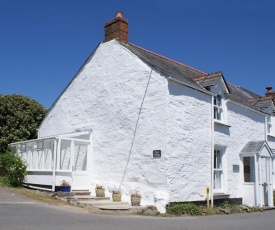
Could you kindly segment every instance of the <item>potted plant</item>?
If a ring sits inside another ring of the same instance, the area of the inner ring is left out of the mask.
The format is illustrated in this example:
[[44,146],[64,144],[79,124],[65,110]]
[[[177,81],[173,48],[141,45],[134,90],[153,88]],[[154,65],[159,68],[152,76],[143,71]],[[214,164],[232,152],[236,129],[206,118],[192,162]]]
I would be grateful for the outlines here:
[[61,186],[60,184],[61,188],[61,191],[64,192],[70,192],[71,190],[71,188],[70,183],[65,180],[61,181]]
[[105,188],[102,186],[97,184],[95,189],[96,197],[105,197]]
[[136,189],[134,190],[132,190],[131,193],[131,202],[132,206],[140,206],[141,198],[142,197],[138,190]]
[[120,202],[121,201],[121,197],[122,195],[120,189],[114,189],[112,192],[112,196],[113,202]]

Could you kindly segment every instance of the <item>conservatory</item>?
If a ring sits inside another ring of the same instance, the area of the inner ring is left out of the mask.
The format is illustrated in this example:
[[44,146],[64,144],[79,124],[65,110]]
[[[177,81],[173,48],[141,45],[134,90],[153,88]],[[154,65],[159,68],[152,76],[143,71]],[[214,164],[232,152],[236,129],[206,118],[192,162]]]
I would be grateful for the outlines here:
[[85,190],[89,189],[88,178],[88,169],[87,167],[89,159],[90,132],[79,132],[77,133],[73,133],[60,135],[53,137],[44,138],[18,142],[10,144],[11,151],[21,157],[21,158],[27,165],[28,173],[24,185],[30,187],[56,191],[56,187],[60,185],[62,180],[65,180],[69,182],[72,190]]

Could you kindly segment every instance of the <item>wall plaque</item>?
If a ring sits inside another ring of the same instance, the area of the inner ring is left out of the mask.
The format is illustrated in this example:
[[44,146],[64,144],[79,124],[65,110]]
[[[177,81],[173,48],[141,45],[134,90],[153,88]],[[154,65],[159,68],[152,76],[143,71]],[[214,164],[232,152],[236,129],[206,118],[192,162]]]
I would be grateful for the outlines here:
[[153,158],[161,158],[161,150],[153,150]]

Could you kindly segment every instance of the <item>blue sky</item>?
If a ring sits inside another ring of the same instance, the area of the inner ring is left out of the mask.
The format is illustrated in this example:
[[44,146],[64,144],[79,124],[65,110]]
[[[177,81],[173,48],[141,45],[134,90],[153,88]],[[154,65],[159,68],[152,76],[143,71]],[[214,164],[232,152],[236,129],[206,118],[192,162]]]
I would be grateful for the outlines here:
[[104,38],[104,23],[114,18],[117,10],[123,11],[125,17],[129,22],[129,38],[130,42],[208,73],[222,71],[227,81],[242,86],[264,96],[266,85],[271,85],[275,91],[275,0],[180,0],[141,0],[137,1],[113,0],[0,0],[0,94],[21,94],[32,98],[49,108],[73,77],[89,55]]

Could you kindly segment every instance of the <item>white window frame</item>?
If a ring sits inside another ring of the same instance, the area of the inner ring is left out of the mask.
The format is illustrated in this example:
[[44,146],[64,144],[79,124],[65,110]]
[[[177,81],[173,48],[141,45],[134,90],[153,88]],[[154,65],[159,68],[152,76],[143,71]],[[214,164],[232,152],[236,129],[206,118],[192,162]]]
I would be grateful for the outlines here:
[[[247,184],[252,183],[254,184],[256,179],[255,176],[255,156],[243,156],[242,163],[243,161],[243,183]],[[245,158],[249,158],[249,164],[245,165],[246,161],[245,163]],[[248,170],[248,166],[249,168],[249,173]],[[246,165],[247,167],[247,168],[245,167]]]
[[216,120],[222,122],[224,121],[223,116],[223,100],[222,96],[218,94],[219,95],[214,96],[214,120]]
[[271,115],[267,115],[267,134],[273,135],[271,134],[273,134],[272,123],[272,116]]
[[[214,153],[213,172],[214,188],[213,186],[214,192],[224,192],[224,158],[223,160],[224,153],[222,149],[215,148]],[[217,155],[218,153],[218,157],[216,157]],[[219,181],[216,180],[219,179]],[[220,174],[219,176],[217,175]],[[216,186],[219,185],[218,187]]]

